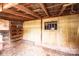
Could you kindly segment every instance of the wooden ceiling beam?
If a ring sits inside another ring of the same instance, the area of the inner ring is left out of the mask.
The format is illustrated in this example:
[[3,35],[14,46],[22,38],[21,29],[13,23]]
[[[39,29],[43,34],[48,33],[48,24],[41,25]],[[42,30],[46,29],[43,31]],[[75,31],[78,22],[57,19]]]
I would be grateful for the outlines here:
[[40,5],[42,9],[49,18],[49,16],[48,12],[44,4],[42,3],[38,4]]
[[34,19],[34,18],[27,15],[25,15],[21,13],[11,10],[7,9],[8,10],[5,10],[2,12],[12,14],[17,16],[24,17],[27,19],[27,18],[30,19]]
[[17,10],[20,10],[26,13],[27,14],[29,14],[38,18],[39,18],[41,17],[34,12],[29,9],[24,7],[25,6],[19,5],[13,7],[17,8]]
[[61,15],[64,11],[66,8],[67,7],[62,7],[61,12],[60,10],[59,15]]
[[[62,4],[57,4],[53,6],[45,7],[48,9],[60,6],[64,5]],[[37,9],[33,11],[37,11],[36,12],[40,10],[41,9]]]
[[61,10],[59,14],[60,16],[62,14],[67,7],[73,4],[74,3],[69,3],[71,4],[65,4],[63,5]]
[[10,20],[14,20],[12,19],[17,20],[25,20],[25,18],[21,17],[17,17],[13,15],[9,14],[6,14],[1,12],[0,14],[0,18],[4,18],[2,19],[9,18]]
[[45,7],[49,9],[52,8],[57,7],[63,5],[63,3],[59,4],[58,4],[47,7]]
[[[0,11],[10,8],[16,5],[18,5],[18,3],[0,3]],[[1,5],[2,5],[2,6],[1,7]]]

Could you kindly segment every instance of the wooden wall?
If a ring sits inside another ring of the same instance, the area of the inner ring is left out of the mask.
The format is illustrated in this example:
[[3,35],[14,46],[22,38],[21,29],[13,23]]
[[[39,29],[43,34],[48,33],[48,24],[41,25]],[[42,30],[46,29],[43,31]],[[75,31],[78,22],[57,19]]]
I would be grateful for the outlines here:
[[2,19],[0,19],[0,30],[9,30],[9,21]]
[[[56,49],[68,52],[72,53],[76,52],[76,53],[78,52],[74,49],[78,49],[79,47],[78,48],[79,42],[79,14],[75,14],[77,15],[71,15],[58,17],[43,19],[42,25],[43,23],[42,27],[43,27],[42,31],[43,29],[42,36],[42,44],[47,45],[52,47],[50,48],[55,47],[56,47]],[[39,42],[40,44],[41,40],[41,20],[35,20],[33,21],[26,21],[24,24],[24,39],[27,40],[34,41],[35,42]],[[58,28],[56,29],[58,30],[45,30],[44,27],[44,22],[49,22],[50,21],[57,21]]]
[[[2,38],[1,38],[2,40],[0,40],[0,44],[1,42],[4,42],[2,45],[4,44],[4,49],[8,48],[10,46],[10,32],[9,32],[9,21],[8,20],[0,19],[0,33],[2,35]],[[0,47],[0,48],[2,48]],[[3,46],[2,46],[3,47]],[[3,49],[3,48],[2,49]]]
[[39,20],[35,20],[37,21],[30,21],[26,22],[23,24],[24,26],[23,25],[24,29],[24,37],[22,37],[26,40],[28,40],[38,43],[42,42],[40,41],[41,37],[41,21]]

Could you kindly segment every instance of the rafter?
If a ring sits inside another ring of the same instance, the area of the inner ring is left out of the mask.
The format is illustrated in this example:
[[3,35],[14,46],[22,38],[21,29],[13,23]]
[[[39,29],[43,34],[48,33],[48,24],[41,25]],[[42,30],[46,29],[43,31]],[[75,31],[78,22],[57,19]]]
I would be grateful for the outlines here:
[[20,4],[18,3],[2,3],[4,4],[3,9],[7,9],[14,6]]
[[40,5],[42,9],[49,18],[49,16],[48,12],[44,4],[42,3],[38,4]]
[[[64,5],[62,4],[57,4],[53,6],[51,6],[45,7],[48,9],[60,6]],[[37,9],[33,11],[37,11],[36,12],[40,10],[41,9]]]
[[71,4],[64,4],[59,14],[60,16],[62,14],[67,7],[73,4],[74,3],[69,3]]
[[64,11],[66,8],[67,7],[62,7],[61,12],[60,10],[59,15],[61,15]]
[[0,3],[2,5],[0,9],[0,11],[4,10],[5,9],[11,8],[13,6],[18,5],[18,3]]
[[24,7],[25,6],[19,5],[15,6],[13,6],[19,10],[23,11],[27,14],[29,14],[38,18],[40,18],[40,16],[39,16],[34,12],[29,9]]
[[0,18],[5,19],[5,18],[9,18],[11,20],[25,20],[25,18],[16,16],[9,14],[4,13],[0,12]]
[[70,14],[73,14],[77,12],[74,10],[74,3],[73,5],[72,3],[71,8]]
[[11,10],[7,9],[8,10],[4,10],[3,12],[11,14],[18,16],[23,17],[30,19],[34,19],[34,18],[27,15],[25,15],[21,13]]
[[63,3],[59,4],[58,4],[47,7],[48,9],[51,8],[57,7],[63,5]]

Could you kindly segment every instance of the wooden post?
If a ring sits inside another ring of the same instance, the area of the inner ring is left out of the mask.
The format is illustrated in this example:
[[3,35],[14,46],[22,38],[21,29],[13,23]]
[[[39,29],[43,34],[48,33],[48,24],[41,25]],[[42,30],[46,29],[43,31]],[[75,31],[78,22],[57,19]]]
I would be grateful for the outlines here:
[[41,17],[41,44],[42,42],[42,21],[43,21]]
[[2,2],[2,12],[4,8],[4,4]]

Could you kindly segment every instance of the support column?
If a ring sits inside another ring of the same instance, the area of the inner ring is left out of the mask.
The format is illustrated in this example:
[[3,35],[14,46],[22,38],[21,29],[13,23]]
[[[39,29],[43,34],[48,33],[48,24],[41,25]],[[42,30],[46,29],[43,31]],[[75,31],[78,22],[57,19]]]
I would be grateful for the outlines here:
[[41,17],[41,44],[42,42],[42,21],[43,21]]

